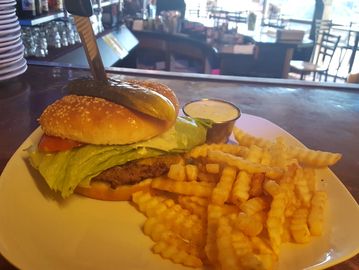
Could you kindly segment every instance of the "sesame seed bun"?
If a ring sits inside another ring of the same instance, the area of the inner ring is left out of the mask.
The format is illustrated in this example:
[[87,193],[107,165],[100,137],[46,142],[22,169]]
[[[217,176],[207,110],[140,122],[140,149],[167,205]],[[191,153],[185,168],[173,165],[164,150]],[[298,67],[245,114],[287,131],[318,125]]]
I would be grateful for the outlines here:
[[[114,144],[128,144],[133,143],[151,138],[162,133],[174,124],[148,116],[142,113],[131,110],[123,106],[101,98],[84,96],[68,95],[59,100],[47,107],[39,119],[40,124],[45,134],[90,144],[101,144],[105,145]],[[166,96],[173,104],[178,115],[179,109],[178,101],[172,90],[163,85],[156,87],[157,83],[150,83],[148,88]],[[135,81],[140,85],[142,83]]]

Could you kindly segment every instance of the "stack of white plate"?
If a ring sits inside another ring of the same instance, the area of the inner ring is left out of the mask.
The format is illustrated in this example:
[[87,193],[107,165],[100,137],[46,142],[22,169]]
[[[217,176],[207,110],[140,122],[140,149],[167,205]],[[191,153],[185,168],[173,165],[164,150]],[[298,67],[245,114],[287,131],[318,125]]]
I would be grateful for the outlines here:
[[0,0],[0,81],[6,80],[12,78],[21,74],[25,72],[27,68],[26,60],[24,58],[24,48],[21,37],[21,28],[19,24],[18,18],[16,15],[16,0]]

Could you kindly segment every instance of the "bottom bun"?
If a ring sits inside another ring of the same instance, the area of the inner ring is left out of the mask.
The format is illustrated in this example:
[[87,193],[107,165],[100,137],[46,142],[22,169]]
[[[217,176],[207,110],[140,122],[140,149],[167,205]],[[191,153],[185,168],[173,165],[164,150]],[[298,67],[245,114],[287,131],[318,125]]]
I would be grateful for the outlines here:
[[136,184],[130,185],[125,185],[119,186],[115,189],[110,187],[110,185],[104,182],[97,181],[91,183],[90,187],[83,187],[79,186],[75,188],[75,193],[91,198],[100,200],[111,201],[128,201],[132,199],[132,194],[138,191],[142,191],[149,190],[151,182],[151,179],[147,179]]

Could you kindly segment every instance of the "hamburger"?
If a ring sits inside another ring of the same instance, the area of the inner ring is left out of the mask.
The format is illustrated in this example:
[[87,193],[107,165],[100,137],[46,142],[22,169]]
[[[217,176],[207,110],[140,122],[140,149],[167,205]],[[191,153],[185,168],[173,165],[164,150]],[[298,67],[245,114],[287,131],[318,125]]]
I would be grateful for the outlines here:
[[175,108],[177,118],[170,120],[162,120],[150,116],[103,98],[71,94],[67,95],[48,106],[40,116],[39,121],[43,134],[38,144],[29,149],[29,159],[32,166],[39,171],[51,189],[59,193],[65,198],[74,193],[101,200],[129,200],[134,192],[149,188],[150,183],[149,178],[158,176],[167,172],[171,164],[177,163],[181,158],[181,154],[204,142],[206,138],[206,126],[197,120],[186,117],[178,117],[179,105],[176,95],[169,87],[155,82],[145,81],[133,81],[131,82],[155,91],[169,100]]

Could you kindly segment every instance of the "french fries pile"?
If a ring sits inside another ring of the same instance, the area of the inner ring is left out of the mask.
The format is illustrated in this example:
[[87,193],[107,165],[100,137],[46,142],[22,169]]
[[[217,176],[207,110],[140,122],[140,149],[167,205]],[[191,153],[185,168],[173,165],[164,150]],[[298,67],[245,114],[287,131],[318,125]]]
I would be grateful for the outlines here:
[[282,243],[290,242],[299,243],[308,243],[312,236],[322,235],[324,228],[324,215],[327,202],[327,194],[323,191],[318,190],[316,183],[316,169],[332,165],[341,158],[341,154],[311,150],[307,148],[288,146],[280,136],[274,142],[253,136],[235,127],[233,133],[238,144],[215,144],[198,146],[185,155],[183,161],[171,167],[167,175],[151,180],[151,187],[149,191],[139,191],[133,195],[133,201],[137,207],[147,218],[143,226],[143,232],[155,242],[152,251],[173,262],[196,268],[205,265],[210,265],[216,269],[275,269]]

